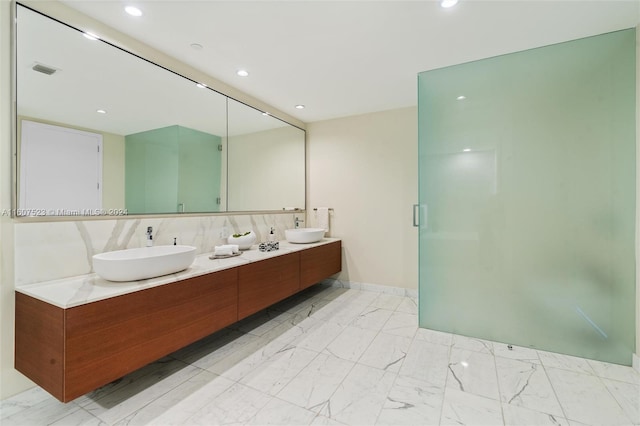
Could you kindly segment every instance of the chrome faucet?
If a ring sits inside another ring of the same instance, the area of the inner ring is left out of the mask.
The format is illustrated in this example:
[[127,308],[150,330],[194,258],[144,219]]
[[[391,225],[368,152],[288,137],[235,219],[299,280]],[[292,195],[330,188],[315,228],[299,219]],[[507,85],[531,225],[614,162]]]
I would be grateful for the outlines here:
[[150,225],[147,229],[146,236],[147,234],[146,245],[148,247],[152,247],[153,245],[153,234],[152,236],[153,229]]
[[295,228],[298,229],[300,225],[301,222],[304,222],[304,220],[302,220],[297,217],[295,217]]

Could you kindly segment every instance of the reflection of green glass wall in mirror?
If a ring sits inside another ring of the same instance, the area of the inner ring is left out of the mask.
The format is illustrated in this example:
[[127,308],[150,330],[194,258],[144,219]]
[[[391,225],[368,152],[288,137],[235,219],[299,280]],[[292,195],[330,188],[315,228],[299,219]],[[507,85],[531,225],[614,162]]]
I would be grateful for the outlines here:
[[[16,82],[18,126],[16,151],[20,157],[20,118],[101,134],[104,139],[102,209],[129,209],[128,214],[276,210],[286,206],[304,207],[304,131],[243,104],[241,109],[227,108],[227,100],[231,105],[237,102],[215,91],[199,87],[192,81],[102,41],[93,41],[83,37],[81,32],[21,5],[16,5]],[[233,190],[227,187],[227,175],[236,176],[238,171],[227,167],[227,123],[237,136],[275,129],[291,135],[284,138],[275,137],[270,143],[270,152],[290,151],[289,144],[298,145],[294,150],[303,153],[296,157],[296,164],[291,164],[292,157],[276,156],[269,163],[260,162],[265,153],[258,151],[244,155],[239,172],[264,170],[265,164],[278,173],[283,170],[302,170],[301,175],[289,176],[300,184],[293,187],[285,180],[271,180],[270,192],[287,197],[291,202],[255,199],[232,205],[227,200],[265,193],[262,187],[254,188],[244,182]],[[199,137],[182,139],[173,150],[163,143],[157,152],[147,145],[143,162],[142,147],[131,147],[131,136],[161,129]],[[53,74],[47,75],[32,69],[36,63],[54,70]],[[206,143],[197,138],[205,135],[211,140]],[[107,111],[101,115],[96,109]],[[265,121],[273,123],[265,127]],[[156,194],[154,188],[162,189]]]
[[218,212],[220,204],[221,158],[221,137],[180,126],[172,126],[125,136],[125,207],[129,214],[144,213],[157,213]]

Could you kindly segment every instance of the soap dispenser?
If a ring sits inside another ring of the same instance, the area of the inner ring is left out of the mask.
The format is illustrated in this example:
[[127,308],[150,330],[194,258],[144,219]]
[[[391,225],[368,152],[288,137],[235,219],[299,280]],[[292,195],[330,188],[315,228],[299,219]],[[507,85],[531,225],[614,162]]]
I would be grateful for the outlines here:
[[152,247],[153,245],[153,229],[150,225],[148,228],[147,226],[147,231],[146,236],[147,234],[146,242],[146,246],[148,247]]
[[270,232],[268,235],[268,242],[274,242],[276,241],[276,237],[274,233],[274,229],[275,228],[271,227]]

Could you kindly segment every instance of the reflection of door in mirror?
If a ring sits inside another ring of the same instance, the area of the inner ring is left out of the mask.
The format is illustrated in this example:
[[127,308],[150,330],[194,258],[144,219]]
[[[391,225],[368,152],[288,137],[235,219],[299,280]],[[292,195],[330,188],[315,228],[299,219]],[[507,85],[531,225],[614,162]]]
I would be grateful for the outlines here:
[[75,215],[96,214],[102,207],[102,135],[84,131],[30,121],[22,119],[21,124],[20,186],[19,209],[22,215]]

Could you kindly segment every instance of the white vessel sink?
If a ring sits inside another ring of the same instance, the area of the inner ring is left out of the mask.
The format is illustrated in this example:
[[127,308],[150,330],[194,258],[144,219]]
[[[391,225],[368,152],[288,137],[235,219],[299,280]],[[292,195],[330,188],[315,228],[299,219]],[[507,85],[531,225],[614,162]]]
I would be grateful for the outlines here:
[[188,268],[195,260],[196,248],[191,246],[177,245],[160,246],[137,248],[102,253],[93,256],[93,267],[95,272],[104,279],[112,281],[133,281],[146,279],[174,273]]
[[285,237],[288,242],[293,243],[297,243],[301,244],[317,242],[323,238],[325,233],[325,229],[321,228],[298,228],[296,229],[289,229],[285,230]]

